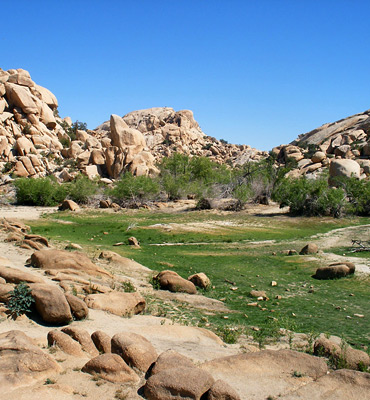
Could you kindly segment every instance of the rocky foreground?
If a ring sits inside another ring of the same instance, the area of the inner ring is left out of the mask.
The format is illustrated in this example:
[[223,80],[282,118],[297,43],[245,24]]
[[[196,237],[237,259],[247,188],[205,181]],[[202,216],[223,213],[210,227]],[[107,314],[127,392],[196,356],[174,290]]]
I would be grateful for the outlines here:
[[[0,258],[0,300],[3,319],[0,325],[0,379],[4,397],[16,399],[118,398],[135,399],[248,399],[370,399],[370,374],[354,370],[360,366],[365,367],[370,364],[369,356],[364,352],[349,348],[344,349],[334,340],[321,336],[314,345],[315,356],[281,347],[260,351],[254,344],[226,345],[213,333],[205,329],[175,324],[167,319],[145,315],[148,299],[156,293],[148,283],[150,272],[146,267],[112,252],[103,252],[93,261],[82,252],[73,252],[53,248],[44,237],[28,234],[28,227],[19,221],[3,220],[0,247],[5,257]],[[10,293],[20,282],[27,282],[34,300],[35,311],[27,316],[9,318],[8,300]],[[171,290],[171,281],[174,286],[184,285],[184,296],[198,296],[194,285],[206,284],[206,280],[193,279],[187,280],[167,272],[157,275],[166,290]],[[346,359],[348,369],[330,370],[327,361],[328,357],[332,360]],[[136,292],[126,292],[122,289],[129,280],[137,287]],[[11,246],[16,241],[20,247]]]

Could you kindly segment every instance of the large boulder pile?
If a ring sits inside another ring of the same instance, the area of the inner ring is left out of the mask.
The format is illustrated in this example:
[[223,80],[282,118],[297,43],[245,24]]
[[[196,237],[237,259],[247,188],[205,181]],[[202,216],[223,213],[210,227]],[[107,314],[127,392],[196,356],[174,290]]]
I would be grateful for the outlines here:
[[325,124],[320,127],[309,132],[298,136],[298,138],[288,145],[281,145],[271,150],[277,157],[278,163],[285,164],[291,162],[296,162],[296,168],[289,172],[288,176],[294,177],[298,177],[306,175],[310,177],[315,177],[329,167],[329,173],[331,178],[346,176],[354,176],[362,179],[370,175],[370,110],[366,111],[332,123]]
[[[58,101],[54,94],[47,89],[35,83],[28,72],[22,69],[13,69],[6,71],[0,70],[0,170],[21,177],[35,177],[53,174],[61,181],[70,181],[80,171],[90,178],[101,177],[116,179],[127,170],[136,175],[155,175],[159,172],[155,165],[163,157],[178,152],[190,155],[206,156],[219,163],[242,164],[250,160],[259,160],[267,156],[267,152],[262,152],[245,145],[233,145],[205,135],[189,110],[176,111],[167,107],[153,108],[131,112],[122,117],[117,115],[111,115],[110,120],[102,124],[94,130],[86,130],[82,123],[73,126],[70,117],[60,118],[58,112]],[[8,174],[1,179],[10,179]]]

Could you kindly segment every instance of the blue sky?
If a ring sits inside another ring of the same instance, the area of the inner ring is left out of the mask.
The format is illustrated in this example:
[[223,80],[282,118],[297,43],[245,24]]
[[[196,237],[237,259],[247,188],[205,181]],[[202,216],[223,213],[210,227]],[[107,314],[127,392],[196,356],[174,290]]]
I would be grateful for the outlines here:
[[162,106],[193,110],[196,119],[206,134],[240,144],[247,144],[265,150],[293,140],[300,134],[319,126],[370,108],[370,31],[369,26],[370,2],[358,0],[308,0],[132,0],[100,1],[96,0],[30,1],[19,0],[15,2],[1,2],[2,19],[0,33],[1,69],[22,68],[29,70],[34,81],[50,89],[58,98],[60,115],[84,122],[92,129],[109,118],[112,113],[122,115],[137,109]]

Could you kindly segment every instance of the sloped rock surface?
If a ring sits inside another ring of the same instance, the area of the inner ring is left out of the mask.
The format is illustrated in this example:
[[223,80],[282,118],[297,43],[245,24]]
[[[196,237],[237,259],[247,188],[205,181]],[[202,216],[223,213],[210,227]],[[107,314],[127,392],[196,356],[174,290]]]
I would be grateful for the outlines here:
[[99,377],[113,383],[136,383],[139,381],[139,377],[123,360],[118,354],[103,354],[96,357],[89,361],[83,366],[82,371]]
[[299,379],[293,376],[294,371],[297,371],[303,375],[305,383],[319,378],[327,373],[328,369],[325,360],[302,353],[289,350],[281,350],[277,351],[267,350],[262,351],[221,358],[212,360],[201,365],[201,369],[207,371],[216,379],[220,379],[226,382],[244,399],[254,398],[257,399],[264,399],[270,396],[281,396],[290,392],[300,387],[302,383]]
[[155,362],[158,356],[156,351],[151,343],[147,339],[140,335],[134,333],[122,332],[113,336],[111,341],[112,353],[115,353],[121,356],[128,365],[136,368],[145,373],[154,361]]
[[[14,330],[0,334],[0,381],[2,394],[12,391],[23,386],[28,386],[47,378],[61,371],[61,367],[48,355],[35,345],[32,340],[21,331]],[[10,394],[7,398],[11,398]]]
[[63,250],[53,250],[43,250],[34,252],[31,257],[31,264],[36,267],[46,270],[75,270],[80,271],[88,275],[111,277],[111,276],[108,272],[94,264],[84,253],[78,252],[71,252]]

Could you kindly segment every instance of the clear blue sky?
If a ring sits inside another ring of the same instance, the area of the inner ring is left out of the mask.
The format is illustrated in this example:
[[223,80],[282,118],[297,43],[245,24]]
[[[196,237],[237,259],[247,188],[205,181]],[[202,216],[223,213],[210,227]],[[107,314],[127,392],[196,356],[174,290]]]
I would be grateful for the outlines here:
[[162,106],[193,110],[196,119],[206,134],[234,143],[247,144],[266,150],[282,143],[288,143],[301,134],[319,126],[370,108],[370,1],[352,0],[134,0],[100,1],[96,0],[30,1],[1,1],[1,24],[0,33],[1,69],[22,68],[29,70],[34,81],[50,89],[58,97],[60,115],[86,122],[91,129],[108,119],[112,113],[122,115],[137,109]]

